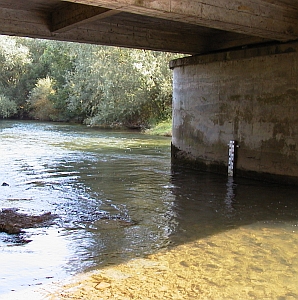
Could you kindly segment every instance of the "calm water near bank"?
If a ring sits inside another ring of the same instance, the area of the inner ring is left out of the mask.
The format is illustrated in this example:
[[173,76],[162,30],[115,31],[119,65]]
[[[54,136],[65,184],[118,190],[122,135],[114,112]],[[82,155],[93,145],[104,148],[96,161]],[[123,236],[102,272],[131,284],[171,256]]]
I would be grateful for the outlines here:
[[232,180],[227,177],[170,167],[170,138],[149,136],[130,132],[100,131],[78,125],[26,122],[0,121],[0,185],[5,182],[10,185],[0,187],[0,208],[18,208],[20,212],[35,214],[50,212],[58,216],[52,226],[25,230],[22,235],[8,235],[0,232],[0,299],[5,299],[30,287],[40,287],[78,273],[94,270],[139,270],[139,274],[149,260],[162,268],[156,281],[150,282],[156,277],[155,273],[147,278],[157,293],[151,299],[230,299],[238,296],[242,299],[298,299],[298,188],[282,186],[241,179]]

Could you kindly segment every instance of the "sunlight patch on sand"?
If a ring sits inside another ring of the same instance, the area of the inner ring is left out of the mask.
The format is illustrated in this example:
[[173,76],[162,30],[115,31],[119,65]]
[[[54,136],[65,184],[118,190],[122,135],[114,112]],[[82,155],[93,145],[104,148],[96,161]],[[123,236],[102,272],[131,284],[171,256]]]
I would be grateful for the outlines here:
[[48,288],[43,290],[48,293],[45,299],[57,300],[62,299],[118,299],[122,300],[133,299],[298,299],[298,232],[295,232],[293,225],[282,227],[275,224],[264,224],[258,223],[253,225],[241,227],[183,245],[178,246],[170,250],[151,255],[146,258],[135,259],[119,265],[102,269],[74,277],[70,282],[55,286],[56,290],[53,294]]

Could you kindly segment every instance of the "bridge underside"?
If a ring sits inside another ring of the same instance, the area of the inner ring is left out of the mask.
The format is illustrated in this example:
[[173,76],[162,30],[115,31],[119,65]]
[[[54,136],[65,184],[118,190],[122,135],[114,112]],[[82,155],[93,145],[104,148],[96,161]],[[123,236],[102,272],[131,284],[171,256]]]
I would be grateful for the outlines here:
[[97,44],[119,46],[193,54],[198,54],[269,42],[285,42],[298,39],[298,2],[290,0],[222,0],[218,1],[210,0],[180,0],[71,0],[67,1],[55,0],[0,0],[0,34],[23,36]]

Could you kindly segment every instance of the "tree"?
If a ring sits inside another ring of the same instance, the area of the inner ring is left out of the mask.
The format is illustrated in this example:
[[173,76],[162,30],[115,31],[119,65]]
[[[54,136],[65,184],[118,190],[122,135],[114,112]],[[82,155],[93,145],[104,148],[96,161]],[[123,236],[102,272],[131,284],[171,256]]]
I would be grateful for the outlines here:
[[0,93],[16,104],[19,118],[28,117],[61,121],[73,120],[93,125],[122,125],[130,127],[147,126],[166,119],[171,116],[172,89],[172,74],[168,67],[168,61],[176,56],[172,54],[149,51],[60,42],[24,38],[6,37],[0,37],[0,64],[1,68],[0,85]]
[[57,42],[51,41],[25,38],[0,36],[1,45],[0,50],[0,55],[2,82],[2,87],[0,82],[0,87],[2,91],[6,96],[17,104],[19,118],[28,117],[30,112],[27,99],[32,89],[34,89],[39,79],[49,77],[52,81],[53,88],[56,92],[51,94],[52,102],[59,113],[58,119],[64,118],[64,111],[67,109],[65,99],[66,98],[63,87],[65,83],[65,78],[64,74],[71,69],[71,64],[67,54],[70,43]]
[[67,84],[69,95],[67,100],[69,109],[80,116],[80,119],[84,119],[86,123],[93,125],[115,124],[122,124],[126,126],[139,126],[143,125],[147,126],[152,122],[162,120],[168,118],[171,113],[171,72],[168,67],[168,62],[169,54],[160,53],[148,51],[127,49],[111,47],[103,47],[87,45],[83,45],[76,48],[74,58],[74,67],[73,71],[67,74]]
[[0,117],[3,118],[8,118],[13,115],[17,112],[17,107],[16,103],[10,100],[5,96],[4,95],[0,95]]
[[[15,100],[14,93],[15,89],[19,82],[21,77],[26,73],[26,68],[31,62],[29,53],[29,49],[25,46],[18,44],[16,39],[9,37],[4,36],[0,36],[0,64],[1,68],[0,83],[0,90],[2,94],[6,98],[5,103],[12,103],[9,101],[13,101],[19,108],[23,106]],[[12,111],[16,113],[15,109],[10,111]]]
[[72,49],[78,46],[77,44],[64,42],[48,41],[47,46],[43,54],[40,59],[41,63],[45,64],[47,71],[47,76],[52,79],[52,88],[56,91],[49,96],[57,112],[56,118],[57,120],[66,121],[73,118],[73,114],[68,110],[67,104],[68,92],[66,84],[66,74],[72,71],[73,67],[73,62]]
[[15,37],[11,38],[15,40],[17,45],[20,47],[26,47],[29,52],[28,54],[30,61],[25,67],[16,84],[11,87],[10,92],[10,98],[17,103],[18,109],[18,118],[22,119],[29,117],[29,109],[27,99],[31,90],[34,88],[39,78],[45,78],[47,75],[47,69],[45,65],[41,60],[41,58],[47,46],[47,41],[43,40],[23,38]]
[[31,114],[30,112],[32,118],[44,121],[52,121],[56,120],[58,112],[55,108],[53,103],[50,99],[50,96],[54,94],[55,92],[53,88],[53,81],[48,77],[41,79],[39,79],[36,85],[30,93],[28,101],[29,101],[31,109]]

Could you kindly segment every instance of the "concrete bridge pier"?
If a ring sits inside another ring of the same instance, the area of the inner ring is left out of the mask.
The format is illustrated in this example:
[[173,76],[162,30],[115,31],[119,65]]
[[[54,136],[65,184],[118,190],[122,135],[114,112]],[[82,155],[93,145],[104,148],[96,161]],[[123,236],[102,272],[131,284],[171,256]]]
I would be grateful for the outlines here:
[[235,172],[236,176],[247,177],[269,181],[275,181],[290,184],[298,184],[298,43],[280,44],[188,57],[171,61],[170,66],[173,70],[173,122],[172,159],[174,164],[182,164],[207,171],[227,174],[228,154],[228,145],[230,140],[235,140],[239,146],[236,153]]

